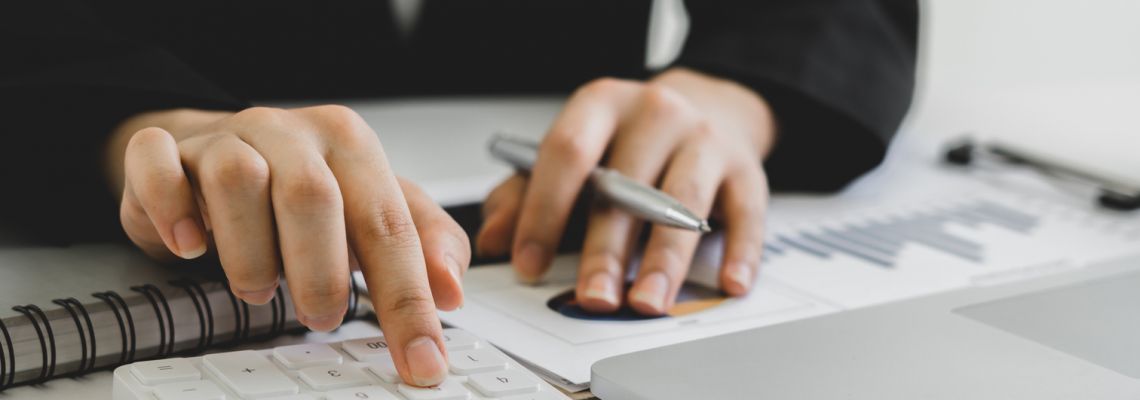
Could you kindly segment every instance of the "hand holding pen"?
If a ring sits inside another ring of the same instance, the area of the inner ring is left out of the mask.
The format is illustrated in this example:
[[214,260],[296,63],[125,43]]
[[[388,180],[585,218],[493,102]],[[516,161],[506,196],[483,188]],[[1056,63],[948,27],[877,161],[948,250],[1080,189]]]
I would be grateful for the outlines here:
[[[705,233],[712,231],[707,221],[688,209],[679,201],[647,184],[643,184],[622,175],[615,170],[603,167],[596,167],[589,173],[589,180],[595,187],[597,193],[618,208],[632,215],[653,223]],[[506,136],[500,134],[491,139],[489,148],[492,155],[511,164],[517,169],[528,172],[533,168],[538,154],[538,143],[523,139]]]
[[[647,83],[609,79],[598,80],[576,91],[537,149],[537,158],[510,160],[517,167],[534,164],[529,174],[516,174],[496,188],[484,203],[484,225],[477,238],[477,251],[483,256],[509,255],[521,280],[537,282],[549,266],[569,218],[571,208],[584,186],[590,183],[607,201],[590,211],[576,289],[578,302],[589,311],[612,312],[625,303],[642,314],[659,315],[669,311],[687,274],[699,240],[703,220],[714,214],[724,221],[726,236],[720,284],[729,295],[745,295],[753,285],[761,258],[767,187],[762,161],[774,139],[774,123],[766,103],[754,92],[738,84],[685,70],[672,70]],[[627,267],[643,221],[653,222],[640,268],[627,297],[623,292]],[[498,156],[506,158],[525,143],[508,141],[499,142]],[[609,155],[602,166],[603,153]]]

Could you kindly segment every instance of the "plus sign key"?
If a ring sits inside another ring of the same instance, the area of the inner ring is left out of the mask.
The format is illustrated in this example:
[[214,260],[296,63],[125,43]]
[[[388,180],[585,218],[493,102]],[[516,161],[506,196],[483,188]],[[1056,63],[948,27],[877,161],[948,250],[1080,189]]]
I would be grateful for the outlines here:
[[277,368],[268,358],[253,351],[239,351],[237,352],[207,355],[203,357],[203,364],[231,389],[242,397],[249,398],[296,394],[299,389],[298,384]]

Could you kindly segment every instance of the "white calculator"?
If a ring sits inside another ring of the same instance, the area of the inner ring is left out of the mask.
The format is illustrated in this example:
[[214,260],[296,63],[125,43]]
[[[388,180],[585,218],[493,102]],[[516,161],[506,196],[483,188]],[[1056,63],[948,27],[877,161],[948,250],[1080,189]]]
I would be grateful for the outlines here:
[[397,373],[383,337],[372,337],[325,344],[302,344],[255,351],[251,350],[212,354],[191,358],[175,358],[138,362],[119,367],[114,372],[113,399],[118,400],[219,400],[242,399],[305,400],[422,400],[474,400],[478,399],[563,400],[566,396],[488,343],[462,330],[444,329],[444,338],[449,356],[449,376],[439,387],[421,388],[403,384]]

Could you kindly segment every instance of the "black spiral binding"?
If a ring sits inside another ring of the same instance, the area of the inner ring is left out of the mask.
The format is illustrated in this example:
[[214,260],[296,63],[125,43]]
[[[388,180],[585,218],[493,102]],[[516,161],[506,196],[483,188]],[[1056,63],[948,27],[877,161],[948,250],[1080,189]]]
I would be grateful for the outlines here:
[[281,286],[277,286],[277,298],[276,300],[282,310],[282,319],[277,327],[277,333],[281,333],[285,332],[285,324],[288,319],[288,309],[285,308],[285,290],[284,292]]
[[[54,353],[55,349],[54,336],[51,331],[50,323],[39,308],[33,305],[11,307],[13,310],[19,312],[27,317],[31,322],[36,333],[41,346],[42,354],[41,374],[31,383],[40,383],[45,381],[54,373],[55,355]],[[46,341],[44,334],[44,329],[41,329],[37,316],[42,316],[45,324],[45,328],[48,332]],[[51,345],[50,350],[47,344],[49,341]],[[49,352],[51,361],[49,362]]]
[[[160,339],[158,349],[154,357],[164,357],[172,354],[175,344],[175,330],[172,313],[165,297],[161,291],[155,286],[151,284],[130,287],[130,289],[146,296],[154,309],[159,326]],[[163,310],[165,313],[165,322],[163,316]],[[169,325],[168,330],[166,325]]]
[[[0,331],[4,336],[8,362],[4,361],[4,352],[0,352],[0,391],[4,390],[12,385],[15,377],[15,352],[13,348],[13,343],[8,329],[1,318],[0,320]],[[6,367],[10,368],[11,372],[9,373]]]
[[349,307],[348,314],[345,319],[347,321],[353,319],[357,315],[357,311],[359,303],[359,297],[358,288],[355,280],[350,276],[350,285],[351,295],[349,301]]
[[85,322],[90,342],[91,354],[88,365],[79,373],[85,373],[89,372],[95,368],[98,354],[97,351],[97,339],[92,321],[86,308],[81,302],[74,298],[65,298],[64,302],[69,303],[76,307],[80,312]]
[[249,304],[243,301],[239,304],[241,304],[242,312],[244,316],[242,323],[241,329],[241,333],[239,337],[242,341],[248,340],[250,336],[251,324],[250,317]]
[[33,304],[26,305],[26,307],[39,317],[43,321],[50,348],[50,361],[47,373],[40,381],[41,382],[51,379],[55,376],[55,371],[57,360],[57,349],[55,341],[55,335],[50,321],[40,307]]
[[162,306],[166,314],[167,322],[170,328],[169,331],[169,346],[165,353],[168,355],[173,354],[176,345],[175,326],[172,312],[168,302],[163,292],[156,286],[152,284],[143,285],[143,287],[153,291],[162,304]]
[[[81,358],[79,364],[71,374],[73,376],[77,376],[85,373],[94,368],[95,360],[97,356],[96,339],[93,329],[93,325],[84,306],[73,298],[67,298],[65,299],[55,299],[51,302],[60,306],[70,314],[75,322],[77,335],[79,337],[81,352]],[[90,339],[90,357],[88,354],[88,342]],[[85,320],[87,329],[85,332],[83,323]],[[84,321],[80,321],[80,315],[81,313]]]
[[[277,333],[277,327],[279,323],[279,320],[283,318],[284,309],[279,306],[278,296],[276,296],[270,301],[271,309],[271,323],[268,329],[262,337],[267,338],[274,337]],[[280,290],[279,285],[277,290]]]
[[168,302],[163,292],[157,287],[151,284],[148,284],[143,286],[154,293],[161,302],[166,315],[167,322],[169,327],[169,334],[168,347],[165,352],[166,355],[173,354],[176,344],[175,327],[173,315]]
[[[81,351],[81,358],[76,369],[67,375],[76,376],[95,370],[97,362],[97,338],[90,315],[83,303],[74,298],[64,298],[51,300],[69,313],[75,324]],[[11,308],[27,317],[35,331],[42,350],[42,365],[40,375],[29,383],[38,384],[55,377],[57,347],[51,322],[41,308],[33,304]],[[137,343],[137,333],[130,306],[116,291],[92,292],[93,297],[102,300],[112,312],[120,329],[122,350],[117,365],[129,364],[136,359]],[[156,358],[172,355],[176,346],[175,324],[169,303],[161,290],[152,284],[130,287],[146,297],[154,309],[159,327],[160,341]],[[208,296],[199,283],[188,278],[168,282],[186,291],[197,311],[200,329],[199,342],[194,351],[201,352],[213,345],[215,340],[215,331],[213,311]],[[16,369],[12,337],[7,326],[0,319],[0,334],[3,334],[4,346],[0,348],[0,391],[13,386],[15,382]],[[234,311],[235,323],[234,342],[250,339],[251,327],[249,305],[237,299],[233,292],[227,291]],[[272,305],[272,321],[266,336],[273,336],[284,332],[288,321],[287,309],[283,289],[278,287]],[[357,314],[359,303],[359,292],[355,281],[350,281],[351,293],[345,320],[353,318]]]
[[198,344],[195,348],[195,352],[199,352],[204,351],[206,347],[207,329],[207,320],[204,312],[202,303],[198,298],[197,293],[189,286],[196,283],[185,279],[168,282],[172,285],[184,289],[191,300],[198,316],[199,326],[199,337]]
[[[113,312],[119,325],[122,336],[122,349],[119,364],[126,364],[131,362],[135,359],[136,345],[136,334],[133,319],[129,307],[119,294],[113,291],[105,291],[107,292],[93,293],[92,296],[100,299],[107,303],[110,308]],[[123,324],[125,314],[126,325]],[[121,306],[123,313],[118,310]]]
[[190,286],[201,298],[206,312],[207,320],[207,333],[205,343],[206,347],[212,346],[215,332],[214,322],[214,318],[210,301],[208,296],[206,293],[198,283],[192,280],[186,280]]
[[81,349],[81,359],[77,370],[82,368],[86,365],[87,359],[87,343],[86,334],[83,328],[82,324],[76,311],[72,308],[70,304],[63,302],[58,299],[52,300],[52,302],[64,308],[71,316],[76,326],[76,331],[79,338]]
[[[228,295],[232,307],[235,320],[234,323],[234,336],[230,341],[235,343],[241,341],[241,334],[242,318],[241,309],[239,305],[239,302],[235,294],[230,290],[225,291]],[[228,286],[228,282],[224,283]]]

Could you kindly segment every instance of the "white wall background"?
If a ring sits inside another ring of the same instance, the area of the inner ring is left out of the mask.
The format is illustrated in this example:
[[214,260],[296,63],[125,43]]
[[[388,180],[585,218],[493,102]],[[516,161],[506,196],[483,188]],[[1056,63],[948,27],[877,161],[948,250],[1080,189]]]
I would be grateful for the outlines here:
[[[922,16],[916,100],[899,138],[909,143],[915,139],[938,142],[969,132],[980,139],[995,138],[1010,142],[1140,182],[1140,0],[921,0]],[[677,53],[687,25],[681,0],[656,0],[647,61],[650,66],[666,65]]]
[[1140,181],[1140,0],[928,0],[923,3],[918,94],[913,109],[903,129],[903,135],[947,137],[969,130],[981,137],[998,137]]

